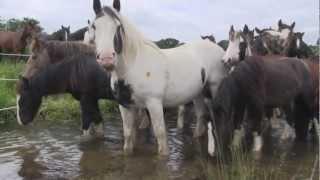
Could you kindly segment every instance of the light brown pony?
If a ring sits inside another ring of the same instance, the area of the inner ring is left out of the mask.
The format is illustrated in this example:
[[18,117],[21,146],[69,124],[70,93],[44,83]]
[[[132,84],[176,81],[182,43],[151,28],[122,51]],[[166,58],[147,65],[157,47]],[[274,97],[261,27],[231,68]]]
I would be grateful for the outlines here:
[[31,43],[30,49],[32,54],[29,58],[27,62],[26,67],[23,73],[23,77],[28,78],[32,77],[35,74],[46,67],[52,64],[58,63],[65,60],[70,58],[71,56],[78,55],[82,55],[84,56],[89,55],[95,57],[95,51],[94,46],[84,44],[80,42],[74,42],[52,41],[47,41],[41,40],[37,37],[34,37]]
[[[22,53],[25,48],[26,47],[28,38],[32,37],[38,30],[35,25],[29,22],[23,27],[22,31],[17,32],[7,31],[0,31],[0,52],[13,53]],[[1,55],[0,58],[1,60]]]

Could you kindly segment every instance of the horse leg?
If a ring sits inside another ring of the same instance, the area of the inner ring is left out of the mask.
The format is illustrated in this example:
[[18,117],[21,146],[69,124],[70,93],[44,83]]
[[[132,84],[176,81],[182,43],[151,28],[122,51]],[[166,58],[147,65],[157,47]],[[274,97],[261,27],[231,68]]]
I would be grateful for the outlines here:
[[98,99],[92,99],[91,102],[91,107],[90,111],[93,117],[94,126],[93,127],[94,132],[97,137],[104,137],[104,132],[103,119],[101,115],[100,109],[98,103]]
[[263,117],[263,109],[264,109],[262,105],[250,105],[248,108],[248,117],[251,122],[252,126],[253,138],[253,151],[256,152],[260,152],[263,145],[263,141],[261,135],[262,131],[261,130],[261,124]]
[[244,135],[243,136],[243,131],[241,129],[241,124],[242,126],[245,110],[245,104],[242,102],[240,102],[235,105],[235,111],[233,115],[234,132],[233,133],[232,143],[231,144],[233,148],[238,149],[240,147],[242,139]]
[[91,133],[90,129],[91,123],[91,114],[93,106],[91,101],[89,97],[83,96],[80,100],[81,112],[82,120],[82,124],[83,138],[84,136],[83,140],[91,138],[90,137]]
[[147,102],[147,108],[150,114],[152,124],[154,132],[158,142],[158,151],[160,155],[167,156],[169,153],[168,143],[167,139],[166,128],[164,118],[163,106],[161,101],[157,99],[152,99]]
[[126,108],[120,105],[119,106],[121,115],[123,122],[124,141],[124,153],[127,155],[129,155],[133,153],[133,151],[136,139],[136,119],[137,109],[131,108]]
[[199,137],[203,135],[206,129],[205,124],[204,126],[205,117],[205,113],[206,105],[204,101],[203,95],[202,94],[193,100],[195,110],[196,118],[196,127],[194,131],[194,137]]
[[307,139],[309,124],[308,109],[303,105],[299,103],[297,103],[294,108],[294,113],[295,121],[294,123],[296,135],[296,140],[300,141],[304,141]]
[[182,129],[184,126],[184,120],[185,110],[186,112],[185,107],[185,105],[182,105],[178,107],[178,112],[177,127],[178,129]]

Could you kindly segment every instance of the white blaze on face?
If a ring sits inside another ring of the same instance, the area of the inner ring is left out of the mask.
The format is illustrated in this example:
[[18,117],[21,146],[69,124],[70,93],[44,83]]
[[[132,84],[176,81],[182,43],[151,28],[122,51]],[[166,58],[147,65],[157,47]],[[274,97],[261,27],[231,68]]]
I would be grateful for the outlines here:
[[298,40],[297,38],[297,43],[296,41],[297,45],[296,43],[297,48],[300,48],[301,43],[299,38]]
[[[229,40],[229,44],[225,54],[223,58],[223,62],[226,63],[231,63],[232,61],[236,62],[234,61],[239,61],[239,56],[240,48],[239,46],[242,38],[239,36],[240,37],[236,38],[232,41]],[[237,37],[238,36],[236,32],[235,37]]]
[[[116,23],[114,19],[113,19],[107,15],[105,15],[95,20],[94,24],[95,28],[94,33],[94,39],[96,47],[97,53],[102,56],[104,54],[111,54],[115,52],[114,47],[114,38],[116,31],[117,27],[121,24],[117,21]],[[89,32],[91,36],[92,33]]]
[[280,33],[280,39],[285,40],[287,39],[291,31],[288,29],[283,29]]
[[17,113],[16,111],[17,115],[17,120],[20,125],[24,125],[23,124],[20,117],[19,110],[20,110],[19,103],[21,97],[22,96],[18,95],[16,97],[16,105]]
[[212,122],[208,122],[208,152],[210,156],[214,156],[215,148],[215,143],[213,134],[212,130],[213,130],[212,126]]
[[253,134],[254,141],[253,146],[253,151],[256,152],[262,151],[261,150],[263,145],[263,141],[261,136],[257,134],[259,133],[255,132]]
[[68,35],[66,30],[65,33],[65,41],[68,41]]

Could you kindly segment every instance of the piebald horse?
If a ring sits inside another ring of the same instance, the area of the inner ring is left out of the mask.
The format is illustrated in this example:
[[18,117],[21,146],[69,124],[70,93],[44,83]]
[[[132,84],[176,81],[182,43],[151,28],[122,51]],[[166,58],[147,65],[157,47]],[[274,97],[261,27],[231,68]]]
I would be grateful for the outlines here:
[[130,155],[133,151],[135,141],[136,129],[135,117],[138,109],[147,108],[150,114],[152,124],[158,143],[158,151],[160,155],[168,155],[169,151],[167,142],[166,127],[163,114],[163,107],[173,107],[185,104],[193,100],[197,118],[197,124],[203,124],[203,120],[205,104],[203,100],[202,91],[206,84],[210,89],[213,96],[217,89],[219,84],[224,77],[226,73],[223,63],[221,61],[224,54],[223,49],[208,40],[201,40],[171,49],[163,50],[159,49],[152,41],[146,39],[143,34],[136,29],[120,12],[120,0],[114,0],[113,7],[102,7],[99,0],[94,0],[94,9],[96,17],[92,24],[93,33],[89,34],[96,46],[97,61],[108,70],[112,72],[111,85],[120,105],[120,110],[123,122],[124,132],[124,152]]

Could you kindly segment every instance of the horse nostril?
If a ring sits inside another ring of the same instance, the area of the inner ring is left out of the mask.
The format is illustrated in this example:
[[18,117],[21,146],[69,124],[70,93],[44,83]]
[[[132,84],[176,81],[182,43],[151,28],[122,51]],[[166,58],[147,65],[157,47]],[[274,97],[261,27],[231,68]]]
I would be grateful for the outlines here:
[[112,55],[114,58],[116,54],[115,53],[114,51],[112,54]]
[[96,56],[96,59],[100,59],[100,55],[98,53]]

